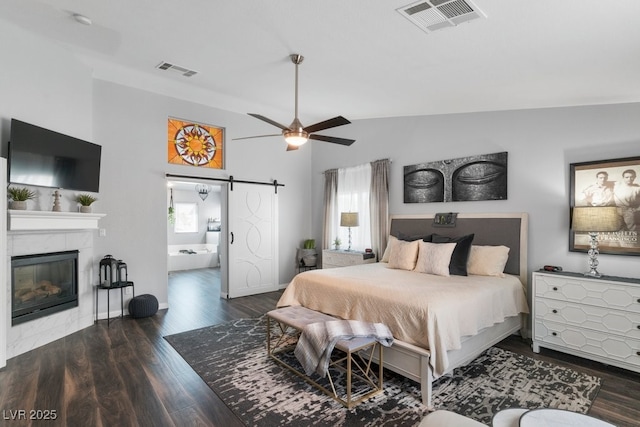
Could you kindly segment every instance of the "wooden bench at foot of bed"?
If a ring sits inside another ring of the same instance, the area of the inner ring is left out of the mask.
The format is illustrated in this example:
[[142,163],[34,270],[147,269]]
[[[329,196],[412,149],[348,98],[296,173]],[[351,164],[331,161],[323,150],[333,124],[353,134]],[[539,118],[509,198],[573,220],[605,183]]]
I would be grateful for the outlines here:
[[[334,317],[299,306],[291,306],[273,310],[267,313],[267,352],[270,357],[346,407],[350,409],[363,401],[383,391],[383,364],[378,362],[378,373],[374,371],[372,364],[374,357],[376,361],[383,361],[382,345],[377,342],[375,338],[354,337],[350,339],[337,341],[335,348],[340,352],[334,350],[327,375],[331,390],[314,380],[279,356],[283,353],[293,352],[298,338],[304,327],[312,323],[339,320]],[[343,393],[338,393],[337,388],[331,373],[331,369],[338,369],[345,373],[346,386]],[[358,381],[360,390],[355,394],[354,391],[354,381]],[[339,352],[344,354],[340,357]]]

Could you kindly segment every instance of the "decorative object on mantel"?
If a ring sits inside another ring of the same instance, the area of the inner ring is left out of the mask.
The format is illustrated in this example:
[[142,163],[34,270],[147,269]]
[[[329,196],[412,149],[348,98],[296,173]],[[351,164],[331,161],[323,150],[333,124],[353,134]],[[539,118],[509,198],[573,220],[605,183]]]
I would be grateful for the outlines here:
[[589,258],[588,264],[590,270],[584,275],[598,278],[603,276],[597,270],[598,262],[597,258],[599,253],[598,246],[598,232],[610,232],[619,230],[620,226],[620,222],[617,208],[613,206],[605,207],[600,207],[590,206],[588,207],[577,207],[573,208],[572,221],[572,227],[575,232],[585,232],[589,233],[590,239],[590,248],[588,252]]
[[94,202],[98,200],[97,198],[89,194],[80,194],[76,196],[75,201],[79,203],[81,205],[80,208],[80,212],[85,213],[91,213],[92,210],[90,205]]
[[59,191],[57,190],[55,190],[53,194],[54,198],[54,201],[52,211],[56,212],[60,212],[61,211],[60,202],[60,197],[61,195]]
[[34,199],[37,197],[35,192],[25,187],[9,187],[7,190],[7,195],[11,200],[9,203],[9,208],[15,210],[27,210],[27,201]]
[[404,203],[418,203],[464,201],[507,200],[507,152],[494,153],[404,166]]

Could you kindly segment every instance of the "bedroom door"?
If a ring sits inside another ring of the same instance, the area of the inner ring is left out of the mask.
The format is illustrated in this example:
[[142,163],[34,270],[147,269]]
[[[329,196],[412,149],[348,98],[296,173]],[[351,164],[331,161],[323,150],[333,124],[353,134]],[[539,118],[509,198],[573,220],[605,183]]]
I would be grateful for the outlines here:
[[228,297],[232,298],[278,290],[278,265],[277,234],[278,212],[277,195],[272,186],[233,183],[228,192],[228,267]]

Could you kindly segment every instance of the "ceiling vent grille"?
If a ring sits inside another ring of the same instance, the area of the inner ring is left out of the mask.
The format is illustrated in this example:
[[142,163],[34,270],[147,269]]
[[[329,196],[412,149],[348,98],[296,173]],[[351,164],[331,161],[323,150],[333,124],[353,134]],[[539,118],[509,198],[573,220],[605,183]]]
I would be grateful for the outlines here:
[[397,10],[400,14],[419,27],[419,28],[428,33],[441,29],[453,27],[465,22],[480,18],[486,18],[486,15],[481,11],[469,0],[422,0],[402,7]]
[[173,64],[166,62],[162,62],[156,66],[157,69],[176,72],[184,76],[189,77],[193,76],[193,75],[197,74],[197,71],[192,70]]

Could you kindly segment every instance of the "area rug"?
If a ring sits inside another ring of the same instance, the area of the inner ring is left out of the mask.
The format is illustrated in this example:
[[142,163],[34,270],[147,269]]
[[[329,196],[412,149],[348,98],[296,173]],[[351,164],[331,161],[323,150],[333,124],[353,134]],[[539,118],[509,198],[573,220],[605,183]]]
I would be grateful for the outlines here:
[[[195,371],[240,419],[249,426],[416,426],[429,411],[421,402],[419,384],[386,370],[384,378],[384,392],[348,410],[269,358],[266,353],[266,319],[262,317],[234,321],[165,337]],[[433,404],[436,409],[446,409],[469,417],[489,425],[493,414],[503,409],[514,407],[532,408],[545,407],[565,409],[582,413],[587,412],[600,387],[600,378],[590,376],[565,368],[494,347],[486,351],[468,365],[454,370],[453,375],[440,378],[433,384]]]

